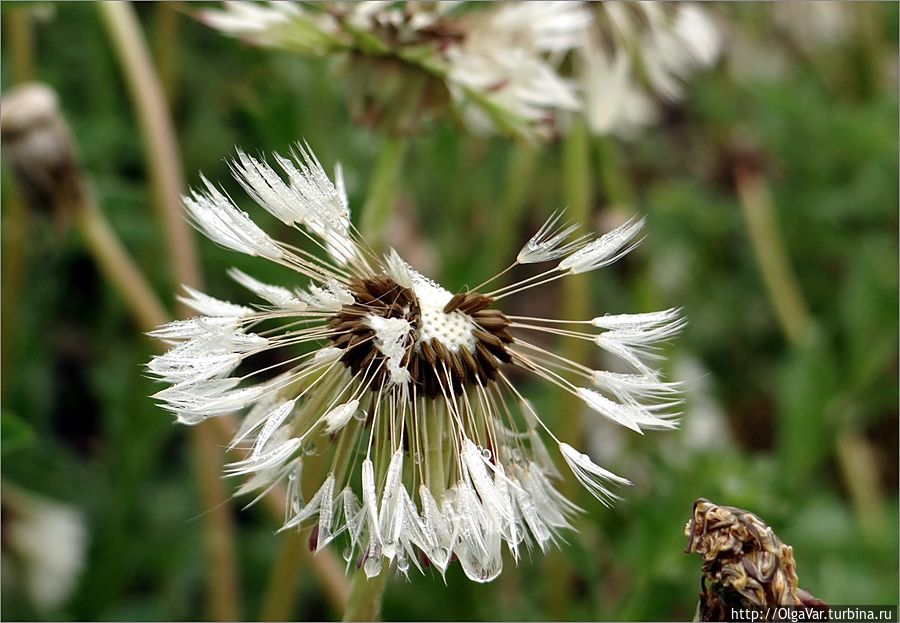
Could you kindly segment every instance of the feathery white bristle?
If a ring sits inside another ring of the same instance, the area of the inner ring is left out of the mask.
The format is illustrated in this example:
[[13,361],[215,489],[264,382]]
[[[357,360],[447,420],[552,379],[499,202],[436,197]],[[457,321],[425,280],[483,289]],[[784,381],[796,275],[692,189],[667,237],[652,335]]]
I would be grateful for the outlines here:
[[185,206],[195,225],[213,240],[226,247],[253,256],[261,256],[276,260],[283,256],[283,252],[277,244],[243,212],[238,209],[228,197],[203,176],[200,177],[206,189],[205,193],[194,190],[191,195],[182,197]]
[[554,212],[537,232],[522,248],[517,256],[517,263],[522,264],[528,264],[548,261],[560,258],[573,252],[585,243],[587,236],[571,239],[572,234],[579,229],[578,224],[564,224],[555,226],[563,214],[560,212]]
[[302,311],[307,308],[307,304],[299,299],[296,295],[286,288],[279,286],[264,283],[256,279],[236,268],[231,268],[226,272],[232,279],[258,296],[276,307],[287,310]]
[[619,498],[606,487],[605,482],[612,482],[622,485],[631,485],[629,481],[599,466],[591,460],[589,456],[580,452],[566,443],[559,443],[559,449],[565,461],[580,483],[595,497],[607,506],[613,500]]
[[632,219],[590,243],[586,244],[570,255],[566,257],[558,264],[557,269],[561,271],[567,271],[572,274],[577,274],[591,271],[612,264],[627,254],[641,242],[634,239],[644,227],[645,221],[644,217],[636,220]]
[[274,409],[265,417],[265,422],[261,430],[256,439],[251,455],[252,460],[258,458],[262,453],[265,448],[267,443],[292,412],[296,404],[296,398],[285,402]]
[[336,312],[340,310],[344,305],[350,305],[354,302],[354,298],[352,294],[348,289],[338,282],[332,279],[323,286],[312,284],[309,286],[307,291],[299,290],[296,291],[297,295],[307,307],[311,311]]
[[587,388],[577,388],[576,390],[579,397],[592,409],[616,423],[624,426],[641,434],[642,432],[635,418],[634,409],[629,406],[616,403],[607,398],[598,392]]
[[217,317],[235,317],[242,318],[254,314],[251,308],[215,298],[185,285],[183,287],[189,296],[177,296],[177,300],[190,307],[204,316]]

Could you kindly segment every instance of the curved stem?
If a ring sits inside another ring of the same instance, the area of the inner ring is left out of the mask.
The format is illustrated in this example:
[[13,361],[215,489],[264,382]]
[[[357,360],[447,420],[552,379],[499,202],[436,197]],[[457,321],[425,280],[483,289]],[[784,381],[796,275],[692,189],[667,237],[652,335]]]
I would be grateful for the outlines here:
[[147,155],[158,210],[166,232],[174,276],[182,284],[200,287],[201,277],[191,230],[181,211],[181,194],[184,188],[184,182],[180,167],[181,160],[173,126],[168,111],[164,92],[151,62],[144,38],[132,6],[127,2],[100,2],[98,6],[123,69],[123,73],[138,117]]
[[[98,6],[122,68],[143,136],[158,212],[164,227],[176,283],[201,287],[201,277],[192,233],[181,212],[181,194],[184,184],[180,168],[180,156],[164,92],[150,58],[133,6],[127,2],[101,2]],[[209,615],[218,620],[236,620],[240,618],[239,584],[237,571],[233,520],[229,502],[230,496],[221,477],[222,453],[216,442],[215,432],[207,423],[193,429],[191,436],[201,503],[207,511],[204,515],[204,532],[208,569],[207,607]],[[179,316],[189,313],[185,305],[179,305]]]
[[762,176],[747,167],[740,166],[735,169],[735,178],[741,205],[755,255],[771,301],[784,334],[793,345],[798,345],[811,323],[810,313],[791,265],[767,186]]
[[121,296],[141,330],[146,333],[169,321],[169,316],[137,266],[128,254],[102,214],[94,205],[89,205],[75,211],[74,221],[101,271]]

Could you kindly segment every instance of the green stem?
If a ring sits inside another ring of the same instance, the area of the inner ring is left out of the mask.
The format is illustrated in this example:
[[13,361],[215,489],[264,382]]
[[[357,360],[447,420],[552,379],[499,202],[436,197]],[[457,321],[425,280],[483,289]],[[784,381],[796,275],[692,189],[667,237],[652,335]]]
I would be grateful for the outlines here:
[[838,434],[836,442],[837,457],[847,487],[860,522],[864,537],[870,544],[878,544],[888,533],[888,522],[883,511],[883,495],[874,451],[869,442],[862,433],[849,427]]
[[[181,209],[181,193],[185,187],[180,167],[181,160],[174,129],[161,83],[152,63],[141,29],[132,5],[127,2],[101,2],[98,6],[123,72],[138,118],[143,138],[159,215],[165,230],[174,279],[181,284],[201,287],[201,275],[192,233]],[[238,620],[241,613],[234,523],[228,503],[229,496],[221,475],[223,454],[216,442],[215,432],[212,426],[204,424],[193,429],[191,436],[200,501],[204,508],[204,538],[208,566],[207,613],[216,620]],[[179,305],[179,315],[184,316],[192,312],[184,305]]]
[[630,178],[626,173],[622,164],[622,158],[619,145],[615,138],[610,136],[600,136],[595,138],[595,148],[600,161],[599,176],[608,203],[616,207],[623,208],[631,212],[635,203],[635,193]]
[[[575,223],[588,223],[591,218],[591,201],[593,190],[590,168],[589,135],[584,120],[580,120],[573,125],[564,145],[563,159],[564,175],[566,185],[565,192],[569,218]],[[575,319],[588,317],[590,298],[590,282],[588,274],[570,276],[562,281],[562,296],[563,304],[562,317]],[[562,411],[565,415],[559,423],[558,430],[561,438],[573,444],[579,444],[582,432],[580,413],[582,409],[582,402],[576,397],[566,394],[567,403]],[[588,343],[583,340],[566,340],[562,354],[575,361],[582,361],[587,354]]]
[[402,169],[408,140],[399,136],[386,136],[377,160],[369,186],[369,194],[362,210],[361,230],[365,238],[376,248],[383,243],[384,230],[389,220],[398,188],[399,177]]
[[180,196],[184,189],[184,182],[180,167],[181,160],[174,129],[168,110],[164,92],[149,55],[143,35],[132,5],[127,2],[100,2],[98,6],[123,70],[123,74],[137,114],[149,165],[149,169],[160,218],[165,228],[169,249],[173,275],[179,283],[196,287],[201,287],[201,275],[192,233],[189,225],[183,215]]
[[[563,162],[568,215],[574,222],[585,223],[590,220],[593,189],[590,172],[590,150],[589,133],[582,119],[572,126],[563,147]],[[551,619],[561,619],[565,614],[572,598],[572,568],[561,551],[553,551],[547,558],[547,576],[545,599],[545,615]],[[590,297],[590,283],[588,274],[568,276],[562,283],[563,317],[576,319],[588,317]],[[555,423],[559,438],[577,447],[581,445],[583,404],[575,397],[566,393],[559,410],[562,417]],[[583,361],[587,352],[587,341],[571,339],[564,343],[560,354],[575,361]],[[572,499],[578,494],[579,488],[573,479],[566,479],[561,485],[561,492]]]
[[[765,181],[760,174],[746,167],[738,167],[735,172],[738,192],[752,243],[769,295],[785,337],[795,347],[807,337],[814,323],[792,268],[783,238],[777,224],[776,211]],[[836,437],[835,448],[840,469],[867,538],[874,539],[884,531],[884,522],[881,510],[883,497],[878,480],[877,467],[873,459],[875,454],[865,436],[846,426]]]
[[[14,359],[14,348],[17,341],[13,336],[17,316],[19,295],[26,273],[26,253],[30,216],[24,201],[14,188],[4,204],[3,253],[2,272],[0,279],[0,302],[2,309],[0,332],[0,369],[11,371],[9,364]],[[8,21],[6,28],[12,60],[12,74],[16,83],[24,83],[32,80],[34,72],[34,39],[31,19],[27,9],[17,8],[5,14]],[[6,389],[13,374],[9,373],[3,376],[0,395],[6,397]]]
[[75,212],[74,220],[100,270],[121,296],[141,330],[145,332],[154,329],[169,321],[169,316],[138,267],[128,254],[102,214],[94,205],[81,205]]
[[344,616],[342,621],[379,621],[383,596],[387,581],[389,570],[384,568],[379,575],[373,578],[369,579],[362,570],[356,571],[353,577],[350,596]]
[[426,408],[425,421],[426,446],[425,451],[426,455],[424,458],[427,471],[425,475],[427,488],[439,505],[441,503],[445,486],[444,460],[443,453],[443,429],[445,414],[442,409],[438,408],[439,401],[434,401],[430,408]]
[[15,348],[18,343],[16,332],[20,296],[26,276],[26,267],[27,249],[30,215],[24,202],[16,189],[11,189],[7,200],[3,202],[3,228],[2,261],[0,265],[0,311],[0,336],[0,368],[7,371],[2,380],[2,397],[7,397],[7,387],[13,376],[10,372],[16,368],[9,365],[15,358]]
[[34,36],[29,9],[15,8],[4,14],[8,21],[7,34],[9,38],[12,61],[12,73],[15,83],[24,83],[32,80],[34,75]]
[[778,226],[775,210],[765,181],[759,174],[747,167],[738,167],[735,172],[737,187],[751,242],[771,301],[784,334],[793,345],[798,344],[811,324],[811,317],[791,265],[781,232]]
[[159,69],[159,79],[170,107],[176,98],[178,41],[180,14],[184,9],[177,0],[158,3],[155,9],[155,27],[154,48],[156,65]]
[[280,537],[279,557],[271,573],[269,583],[264,597],[260,620],[267,621],[291,621],[297,600],[297,583],[298,573],[307,558],[306,554],[307,550],[305,540],[299,531],[292,530]]

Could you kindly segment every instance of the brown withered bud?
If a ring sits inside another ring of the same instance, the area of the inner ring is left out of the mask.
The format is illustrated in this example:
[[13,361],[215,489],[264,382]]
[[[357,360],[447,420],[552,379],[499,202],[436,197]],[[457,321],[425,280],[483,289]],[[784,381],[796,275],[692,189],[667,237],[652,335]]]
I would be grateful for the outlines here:
[[68,126],[60,114],[56,94],[50,87],[39,83],[28,83],[16,87],[7,92],[0,101],[0,131],[4,155],[28,204],[32,209],[51,212],[55,218],[63,219],[71,208],[83,204],[84,179]]
[[771,606],[825,606],[825,603],[799,588],[792,547],[783,543],[772,530],[755,514],[739,508],[717,505],[701,497],[695,502],[691,519],[685,526],[685,535],[690,538],[684,552],[700,554],[703,558],[699,614],[702,621],[732,621],[732,611],[738,609]]

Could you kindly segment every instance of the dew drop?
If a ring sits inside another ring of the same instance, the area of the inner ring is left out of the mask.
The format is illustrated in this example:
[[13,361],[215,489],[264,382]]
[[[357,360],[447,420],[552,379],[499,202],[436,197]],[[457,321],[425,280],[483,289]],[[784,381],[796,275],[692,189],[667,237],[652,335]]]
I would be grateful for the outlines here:
[[481,453],[484,459],[489,460],[492,458],[492,453],[490,449],[486,448],[484,448]]
[[382,561],[380,554],[376,556],[371,556],[366,559],[363,564],[363,570],[368,578],[372,578],[377,576],[381,573]]
[[345,547],[342,552],[342,558],[343,558],[345,562],[349,562],[351,559],[353,555],[353,551],[351,547]]

